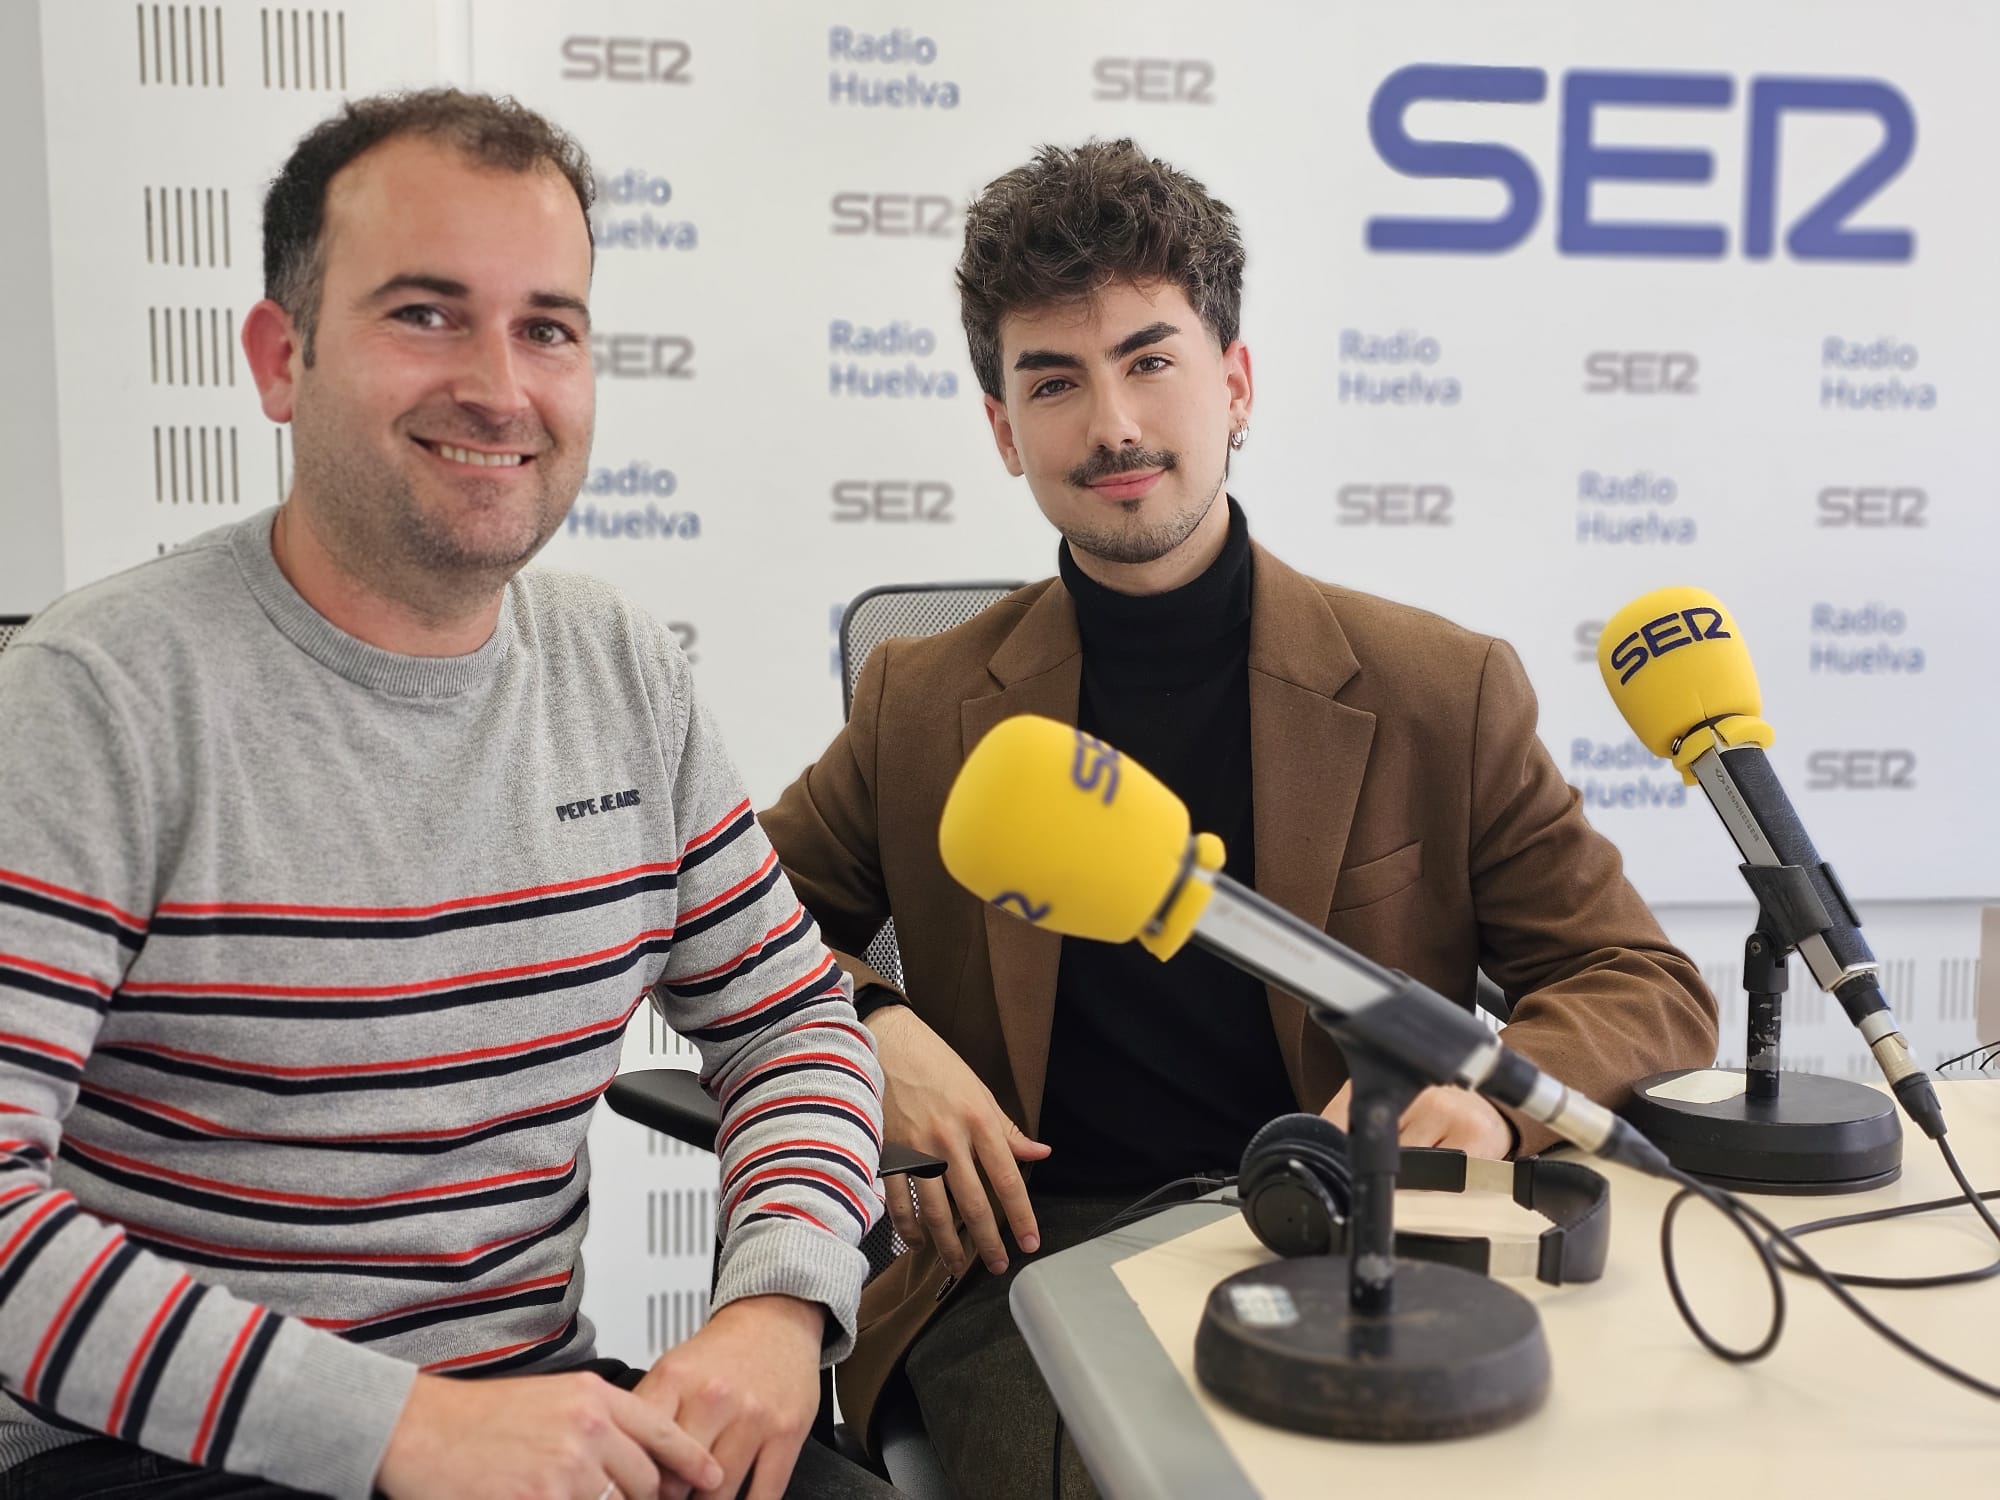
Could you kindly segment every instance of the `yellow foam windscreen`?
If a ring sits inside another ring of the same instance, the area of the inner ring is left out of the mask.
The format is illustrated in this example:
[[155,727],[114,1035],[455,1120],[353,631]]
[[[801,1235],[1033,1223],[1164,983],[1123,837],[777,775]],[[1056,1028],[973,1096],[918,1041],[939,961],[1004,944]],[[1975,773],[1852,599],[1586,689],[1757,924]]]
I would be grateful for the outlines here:
[[1770,747],[1775,734],[1761,716],[1761,697],[1750,655],[1735,620],[1714,595],[1695,587],[1677,586],[1653,591],[1626,605],[1608,622],[1599,640],[1598,661],[1606,687],[1632,731],[1654,755],[1671,759],[1690,781],[1692,761],[1709,747],[1749,744]]
[[[969,754],[947,798],[939,830],[940,853],[951,876],[983,899],[1033,923],[1067,935],[1117,942],[1138,938],[1181,882],[1190,856],[1190,818],[1184,803],[1152,774],[1093,736],[1045,717],[1020,714],[996,725]],[[1220,867],[1220,844],[1211,839],[1213,866]]]

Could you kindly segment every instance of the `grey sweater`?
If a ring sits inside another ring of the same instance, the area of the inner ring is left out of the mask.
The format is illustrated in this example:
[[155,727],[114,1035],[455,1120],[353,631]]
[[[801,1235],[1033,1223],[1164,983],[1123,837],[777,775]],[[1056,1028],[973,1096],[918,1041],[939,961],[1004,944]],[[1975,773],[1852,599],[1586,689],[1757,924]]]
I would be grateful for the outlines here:
[[310,608],[274,565],[268,512],[57,602],[0,656],[0,1383],[0,1468],[56,1444],[108,1432],[168,1455],[340,1496],[366,1496],[416,1369],[485,1374],[558,1368],[591,1355],[577,1256],[588,1215],[587,1119],[617,1067],[627,1017],[648,998],[700,1051],[702,1076],[723,1105],[720,1222],[727,1236],[715,1302],[780,1291],[828,1306],[830,1359],[850,1345],[865,1263],[855,1245],[876,1215],[881,1075],[837,969],[783,878],[669,633],[600,583],[534,568],[511,582],[495,634],[472,655],[443,659],[396,656],[349,637]]

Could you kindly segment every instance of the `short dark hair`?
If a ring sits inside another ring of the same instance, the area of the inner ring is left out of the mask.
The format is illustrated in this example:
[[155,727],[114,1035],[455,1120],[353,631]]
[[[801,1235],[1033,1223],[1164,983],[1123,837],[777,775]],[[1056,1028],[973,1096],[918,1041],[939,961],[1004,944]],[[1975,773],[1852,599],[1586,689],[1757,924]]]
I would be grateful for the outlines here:
[[522,173],[546,166],[557,169],[574,190],[586,220],[595,194],[588,155],[574,139],[543,116],[512,99],[448,88],[383,94],[351,101],[301,139],[264,196],[263,232],[264,294],[284,307],[302,332],[304,363],[311,365],[325,264],[324,241],[326,194],[333,176],[364,153],[388,140],[406,136],[430,137],[451,144],[476,163]]
[[1224,348],[1238,337],[1244,253],[1233,212],[1191,177],[1144,153],[1128,138],[1067,148],[1045,145],[1031,162],[990,182],[968,210],[963,251],[956,270],[962,317],[974,372],[983,391],[998,400],[1002,395],[999,325],[1005,315],[1084,300],[1110,283],[1161,279],[1175,284]]

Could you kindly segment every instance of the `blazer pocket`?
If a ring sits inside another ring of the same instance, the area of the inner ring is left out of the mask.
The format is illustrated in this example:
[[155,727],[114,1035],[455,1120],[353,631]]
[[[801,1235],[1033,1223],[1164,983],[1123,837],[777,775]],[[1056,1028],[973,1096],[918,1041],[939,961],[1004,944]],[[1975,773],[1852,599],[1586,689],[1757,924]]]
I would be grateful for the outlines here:
[[1339,912],[1353,909],[1379,901],[1396,894],[1416,882],[1422,872],[1422,840],[1417,840],[1379,858],[1358,865],[1343,867],[1337,875],[1330,911]]

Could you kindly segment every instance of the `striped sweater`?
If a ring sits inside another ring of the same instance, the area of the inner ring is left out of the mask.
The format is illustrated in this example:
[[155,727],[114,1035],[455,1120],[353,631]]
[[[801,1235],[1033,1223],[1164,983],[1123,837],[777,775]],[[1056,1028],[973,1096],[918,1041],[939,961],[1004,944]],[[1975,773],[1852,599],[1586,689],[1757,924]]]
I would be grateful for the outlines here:
[[841,975],[784,880],[668,633],[603,585],[535,568],[512,581],[495,635],[471,656],[398,657],[346,636],[309,607],[274,566],[268,512],[58,602],[0,656],[0,1390],[0,1467],[79,1436],[108,1432],[169,1455],[339,1496],[366,1496],[415,1371],[533,1372],[590,1357],[577,1254],[588,1217],[587,1119],[616,1068],[628,1017],[649,998],[700,1053],[703,1078],[722,1104],[720,1220],[726,1240],[715,1301],[786,1292],[829,1307],[829,1358],[850,1345],[865,1262],[855,1245],[876,1215],[881,1076]]

